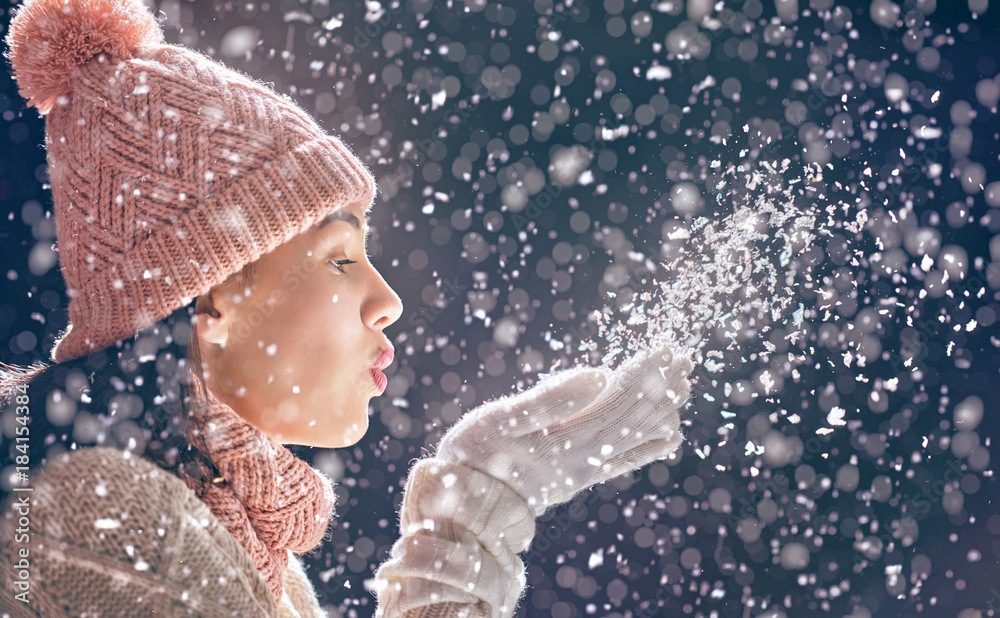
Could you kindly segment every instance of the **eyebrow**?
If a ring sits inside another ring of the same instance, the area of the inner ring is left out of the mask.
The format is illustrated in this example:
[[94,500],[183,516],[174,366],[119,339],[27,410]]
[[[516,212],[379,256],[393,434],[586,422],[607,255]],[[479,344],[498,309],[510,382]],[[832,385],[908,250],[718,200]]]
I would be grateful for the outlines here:
[[338,210],[328,215],[316,225],[316,230],[322,230],[334,222],[345,222],[352,226],[356,231],[362,232],[363,236],[363,242],[366,253],[370,234],[370,229],[365,219],[364,224],[357,216],[345,210]]
[[[341,221],[346,222],[352,226],[356,231],[362,231],[362,222],[352,213],[343,210],[339,210],[330,214],[317,224],[317,229],[322,229],[336,221]],[[368,230],[367,221],[364,225],[366,235]]]

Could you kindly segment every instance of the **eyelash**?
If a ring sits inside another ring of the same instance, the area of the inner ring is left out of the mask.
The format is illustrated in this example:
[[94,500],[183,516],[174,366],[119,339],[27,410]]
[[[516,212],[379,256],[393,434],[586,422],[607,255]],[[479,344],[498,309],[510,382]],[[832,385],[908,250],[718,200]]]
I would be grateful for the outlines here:
[[343,274],[346,274],[342,266],[358,263],[356,261],[350,260],[329,260],[329,263],[333,264],[337,271]]

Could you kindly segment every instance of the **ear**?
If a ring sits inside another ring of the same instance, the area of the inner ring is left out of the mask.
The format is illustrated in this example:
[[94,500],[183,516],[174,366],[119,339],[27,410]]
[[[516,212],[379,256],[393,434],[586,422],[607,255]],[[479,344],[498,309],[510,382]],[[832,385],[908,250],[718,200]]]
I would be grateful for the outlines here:
[[223,295],[214,289],[197,298],[195,306],[195,323],[196,333],[201,343],[212,344],[225,347],[233,320],[233,311],[227,302],[220,302]]

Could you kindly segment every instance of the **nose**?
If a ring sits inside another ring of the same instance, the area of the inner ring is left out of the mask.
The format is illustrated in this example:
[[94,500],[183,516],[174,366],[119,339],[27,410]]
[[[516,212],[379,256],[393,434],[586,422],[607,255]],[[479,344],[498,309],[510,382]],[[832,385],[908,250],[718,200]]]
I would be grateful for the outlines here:
[[403,305],[399,296],[388,284],[375,268],[371,266],[372,282],[369,293],[362,307],[362,319],[368,327],[377,330],[381,330],[396,322],[402,314]]

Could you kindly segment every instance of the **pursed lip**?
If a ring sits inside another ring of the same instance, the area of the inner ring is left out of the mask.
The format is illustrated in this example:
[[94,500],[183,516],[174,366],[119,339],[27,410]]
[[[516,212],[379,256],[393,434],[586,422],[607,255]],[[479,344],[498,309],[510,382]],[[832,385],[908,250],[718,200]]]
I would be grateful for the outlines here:
[[391,346],[382,351],[382,352],[371,366],[372,369],[381,370],[389,366],[392,362],[394,354],[393,348]]

